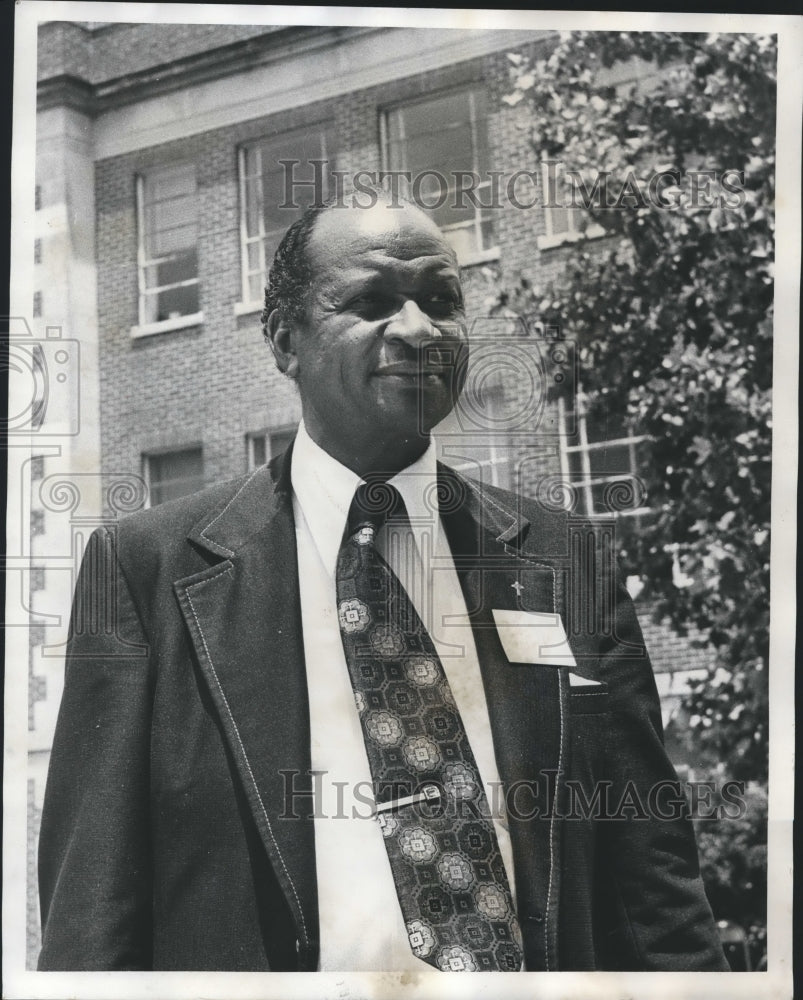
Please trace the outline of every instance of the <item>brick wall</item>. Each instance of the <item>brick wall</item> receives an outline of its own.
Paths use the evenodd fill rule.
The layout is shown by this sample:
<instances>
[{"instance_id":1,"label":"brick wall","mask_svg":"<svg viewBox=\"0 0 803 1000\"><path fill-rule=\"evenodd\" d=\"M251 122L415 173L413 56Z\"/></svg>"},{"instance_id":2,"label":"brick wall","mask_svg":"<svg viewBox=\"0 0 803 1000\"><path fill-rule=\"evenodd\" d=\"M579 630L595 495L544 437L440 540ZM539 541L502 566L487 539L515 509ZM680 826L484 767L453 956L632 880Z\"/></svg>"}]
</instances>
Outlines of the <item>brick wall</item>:
<instances>
[{"instance_id":1,"label":"brick wall","mask_svg":"<svg viewBox=\"0 0 803 1000\"><path fill-rule=\"evenodd\" d=\"M379 113L390 104L473 82L483 82L488 90L488 128L493 169L511 171L532 165L525 131L517 126L518 114L499 100L509 87L508 62L503 52L353 93L346 98L326 101L98 162L96 175L102 453L105 472L141 472L141 453L202 443L207 483L241 474L246 468L246 433L294 422L300 412L294 388L275 372L270 354L261 337L258 312L235 317L235 304L241 299L237 149L243 142L320 122L331 123L338 140L337 169L349 171L380 169ZM202 326L133 339L129 331L138 322L135 178L138 173L171 161L190 161L196 164L200 220L199 269ZM519 210L504 199L493 217L504 277L541 266L535 238L543 231L543 212ZM519 485L532 493L543 470L557 470L557 440L543 446L533 434L517 438L513 456L520 470ZM499 283L480 264L464 270L469 312L474 317L486 314L488 296ZM513 412L527 405L528 382L507 371L505 386Z\"/></svg>"}]
</instances>

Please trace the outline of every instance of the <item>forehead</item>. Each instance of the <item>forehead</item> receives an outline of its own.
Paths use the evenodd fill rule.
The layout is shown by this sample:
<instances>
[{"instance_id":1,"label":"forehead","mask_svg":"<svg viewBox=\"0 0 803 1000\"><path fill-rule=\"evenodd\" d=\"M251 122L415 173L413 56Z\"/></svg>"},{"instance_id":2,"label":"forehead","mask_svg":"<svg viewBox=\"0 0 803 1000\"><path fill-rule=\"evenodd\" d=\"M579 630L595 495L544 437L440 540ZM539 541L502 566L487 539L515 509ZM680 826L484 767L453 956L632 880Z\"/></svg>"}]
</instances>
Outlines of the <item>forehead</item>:
<instances>
[{"instance_id":1,"label":"forehead","mask_svg":"<svg viewBox=\"0 0 803 1000\"><path fill-rule=\"evenodd\" d=\"M458 270L454 252L434 223L420 210L407 206L397 208L378 204L370 209L355 208L333 209L320 218L310 239L309 250L315 282L326 281L347 271L388 272L392 274L447 273L457 278Z\"/></svg>"}]
</instances>

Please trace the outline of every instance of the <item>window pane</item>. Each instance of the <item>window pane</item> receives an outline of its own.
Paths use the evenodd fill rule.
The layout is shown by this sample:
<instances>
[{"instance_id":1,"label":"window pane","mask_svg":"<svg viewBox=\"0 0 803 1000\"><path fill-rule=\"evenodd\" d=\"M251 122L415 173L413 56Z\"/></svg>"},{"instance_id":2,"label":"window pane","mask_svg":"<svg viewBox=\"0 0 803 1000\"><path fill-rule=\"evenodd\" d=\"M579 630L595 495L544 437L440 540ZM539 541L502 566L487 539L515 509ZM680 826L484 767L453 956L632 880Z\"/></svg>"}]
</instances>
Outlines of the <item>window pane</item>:
<instances>
[{"instance_id":1,"label":"window pane","mask_svg":"<svg viewBox=\"0 0 803 1000\"><path fill-rule=\"evenodd\" d=\"M283 454L287 449L297 433L297 427L290 427L273 431L269 431L251 436L249 444L249 468L254 469Z\"/></svg>"},{"instance_id":2,"label":"window pane","mask_svg":"<svg viewBox=\"0 0 803 1000\"><path fill-rule=\"evenodd\" d=\"M249 179L259 175L261 172L261 147L257 145L256 146L246 147L244 151L244 179Z\"/></svg>"},{"instance_id":3,"label":"window pane","mask_svg":"<svg viewBox=\"0 0 803 1000\"><path fill-rule=\"evenodd\" d=\"M295 156L286 169L276 163L273 169L262 176L263 210L266 230L285 229L310 205L318 199L326 199L328 192L327 177L320 167L310 163L306 157ZM321 158L321 150L317 150L316 158Z\"/></svg>"},{"instance_id":4,"label":"window pane","mask_svg":"<svg viewBox=\"0 0 803 1000\"><path fill-rule=\"evenodd\" d=\"M148 174L145 179L146 193L146 201L150 203L193 193L195 192L195 169L193 164L176 164L162 167Z\"/></svg>"},{"instance_id":5,"label":"window pane","mask_svg":"<svg viewBox=\"0 0 803 1000\"><path fill-rule=\"evenodd\" d=\"M293 428L271 433L270 438L270 457L272 458L282 454L286 451L296 434L296 428Z\"/></svg>"},{"instance_id":6,"label":"window pane","mask_svg":"<svg viewBox=\"0 0 803 1000\"><path fill-rule=\"evenodd\" d=\"M144 177L142 185L142 217L144 230L141 235L143 253L141 284L145 291L142 298L140 321L146 323L194 313L199 309L197 237L198 205L194 164L182 164L158 169ZM187 282L196 282L184 287L174 287Z\"/></svg>"},{"instance_id":7,"label":"window pane","mask_svg":"<svg viewBox=\"0 0 803 1000\"><path fill-rule=\"evenodd\" d=\"M464 260L472 254L477 249L477 243L473 227L472 228L447 229L445 233L449 242L460 260Z\"/></svg>"},{"instance_id":8,"label":"window pane","mask_svg":"<svg viewBox=\"0 0 803 1000\"><path fill-rule=\"evenodd\" d=\"M264 293L265 278L261 274L249 276L248 280L249 302L257 302L262 300Z\"/></svg>"},{"instance_id":9,"label":"window pane","mask_svg":"<svg viewBox=\"0 0 803 1000\"><path fill-rule=\"evenodd\" d=\"M470 101L469 90L439 96L410 104L394 112L404 116L404 129L407 140L413 135L436 134L439 129L460 129L470 120Z\"/></svg>"},{"instance_id":10,"label":"window pane","mask_svg":"<svg viewBox=\"0 0 803 1000\"><path fill-rule=\"evenodd\" d=\"M156 299L155 311L156 315L149 322L173 319L182 316L191 316L199 311L199 303L198 284L165 290L152 297Z\"/></svg>"},{"instance_id":11,"label":"window pane","mask_svg":"<svg viewBox=\"0 0 803 1000\"><path fill-rule=\"evenodd\" d=\"M197 281L197 253L192 250L147 267L145 271L147 284L154 291L145 291L143 322L156 322L199 312L199 287Z\"/></svg>"},{"instance_id":12,"label":"window pane","mask_svg":"<svg viewBox=\"0 0 803 1000\"><path fill-rule=\"evenodd\" d=\"M266 440L265 435L258 435L252 438L251 445L251 453L252 467L258 467L266 463Z\"/></svg>"},{"instance_id":13,"label":"window pane","mask_svg":"<svg viewBox=\"0 0 803 1000\"><path fill-rule=\"evenodd\" d=\"M248 270L260 268L260 272L268 269L282 235L310 204L319 198L326 198L329 191L329 169L336 167L331 155L333 144L331 135L324 129L313 128L264 139L246 148L244 159L245 175L243 212L247 237L259 237L261 245L247 248ZM245 276L247 301L260 301L267 277L266 273ZM324 165L313 165L312 160L325 160Z\"/></svg>"},{"instance_id":14,"label":"window pane","mask_svg":"<svg viewBox=\"0 0 803 1000\"><path fill-rule=\"evenodd\" d=\"M458 204L454 192L457 172L472 174L482 182L487 176L489 161L484 97L483 92L466 90L437 97L392 110L387 117L388 144L386 152L390 170L407 170L420 182L412 190L424 207L435 206L427 209L439 225L444 228L460 259L465 260L493 243L490 219L480 227L473 225L482 212L465 196ZM430 171L437 172L443 179L442 183L436 176L420 178ZM468 177L459 182L464 189L472 186Z\"/></svg>"},{"instance_id":15,"label":"window pane","mask_svg":"<svg viewBox=\"0 0 803 1000\"><path fill-rule=\"evenodd\" d=\"M569 452L566 457L571 481L579 481L583 475L582 452Z\"/></svg>"},{"instance_id":16,"label":"window pane","mask_svg":"<svg viewBox=\"0 0 803 1000\"><path fill-rule=\"evenodd\" d=\"M589 458L593 477L601 477L636 472L632 467L630 452L627 446L615 445L606 445L606 446L589 450Z\"/></svg>"},{"instance_id":17,"label":"window pane","mask_svg":"<svg viewBox=\"0 0 803 1000\"><path fill-rule=\"evenodd\" d=\"M245 192L246 210L245 215L247 236L252 237L260 235L260 221L263 215L262 194L262 182L261 177L255 177L245 181Z\"/></svg>"},{"instance_id":18,"label":"window pane","mask_svg":"<svg viewBox=\"0 0 803 1000\"><path fill-rule=\"evenodd\" d=\"M494 244L494 238L493 225L492 220L488 217L482 218L480 227L482 244L482 249L490 249Z\"/></svg>"},{"instance_id":19,"label":"window pane","mask_svg":"<svg viewBox=\"0 0 803 1000\"><path fill-rule=\"evenodd\" d=\"M200 448L149 456L147 459L150 489L150 502L152 506L183 496L203 487L203 469L202 452Z\"/></svg>"},{"instance_id":20,"label":"window pane","mask_svg":"<svg viewBox=\"0 0 803 1000\"><path fill-rule=\"evenodd\" d=\"M592 487L592 492L594 507L594 513L603 514L614 514L637 509L643 497L643 492L632 476L623 476L604 483L595 483Z\"/></svg>"},{"instance_id":21,"label":"window pane","mask_svg":"<svg viewBox=\"0 0 803 1000\"><path fill-rule=\"evenodd\" d=\"M507 411L505 395L502 384L488 388L483 397L481 408L470 415L463 411L454 410L435 428L434 433L440 456L446 464L470 476L482 476L484 482L507 488L511 487L512 475L510 450L511 436L506 427L505 415Z\"/></svg>"},{"instance_id":22,"label":"window pane","mask_svg":"<svg viewBox=\"0 0 803 1000\"><path fill-rule=\"evenodd\" d=\"M630 432L622 416L611 411L606 407L593 409L587 416L587 434L589 442L601 442L628 437Z\"/></svg>"},{"instance_id":23,"label":"window pane","mask_svg":"<svg viewBox=\"0 0 803 1000\"><path fill-rule=\"evenodd\" d=\"M250 270L254 270L260 267L260 245L256 242L248 243L247 251L248 266Z\"/></svg>"},{"instance_id":24,"label":"window pane","mask_svg":"<svg viewBox=\"0 0 803 1000\"><path fill-rule=\"evenodd\" d=\"M550 235L559 235L569 232L569 213L567 209L555 207L548 207L546 210L549 214L551 222L551 230Z\"/></svg>"},{"instance_id":25,"label":"window pane","mask_svg":"<svg viewBox=\"0 0 803 1000\"><path fill-rule=\"evenodd\" d=\"M190 250L176 254L156 265L154 269L149 269L150 274L155 270L156 287L162 287L196 279L197 271L197 254L194 248Z\"/></svg>"}]
</instances>

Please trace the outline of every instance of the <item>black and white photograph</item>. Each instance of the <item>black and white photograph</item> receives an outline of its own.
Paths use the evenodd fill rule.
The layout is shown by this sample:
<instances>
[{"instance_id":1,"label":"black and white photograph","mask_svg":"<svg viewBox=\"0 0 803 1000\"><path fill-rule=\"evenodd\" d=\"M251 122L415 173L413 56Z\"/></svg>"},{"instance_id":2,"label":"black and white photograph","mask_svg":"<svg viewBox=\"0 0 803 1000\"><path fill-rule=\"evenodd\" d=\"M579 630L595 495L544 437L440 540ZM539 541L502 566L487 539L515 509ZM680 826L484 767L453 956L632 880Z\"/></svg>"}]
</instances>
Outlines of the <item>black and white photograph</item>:
<instances>
[{"instance_id":1,"label":"black and white photograph","mask_svg":"<svg viewBox=\"0 0 803 1000\"><path fill-rule=\"evenodd\" d=\"M785 16L19 1L15 16L8 378L3 953L6 998L409 998L542 997L791 998L796 500L803 20Z\"/></svg>"}]
</instances>

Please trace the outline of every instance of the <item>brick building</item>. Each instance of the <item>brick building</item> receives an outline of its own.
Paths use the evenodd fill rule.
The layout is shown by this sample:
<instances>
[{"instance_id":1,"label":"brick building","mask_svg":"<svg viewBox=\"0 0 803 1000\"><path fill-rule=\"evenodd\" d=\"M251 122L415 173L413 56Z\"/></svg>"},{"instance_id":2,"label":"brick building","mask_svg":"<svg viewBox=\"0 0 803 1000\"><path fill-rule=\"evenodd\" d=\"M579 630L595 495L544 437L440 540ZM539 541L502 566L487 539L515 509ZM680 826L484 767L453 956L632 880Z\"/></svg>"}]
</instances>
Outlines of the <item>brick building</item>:
<instances>
[{"instance_id":1,"label":"brick building","mask_svg":"<svg viewBox=\"0 0 803 1000\"><path fill-rule=\"evenodd\" d=\"M277 373L259 328L263 285L277 239L301 209L281 205L350 186L357 172L406 171L422 180L419 192L453 242L462 265L475 346L469 392L441 436L444 459L472 474L553 500L559 480L574 482L580 512L603 514L611 486L636 484L643 441L624 431L602 442L583 418L569 330L548 330L486 315L501 278L512 280L522 271L545 280L558 273L581 222L573 210L543 208L534 161L518 111L501 100L510 87L508 52L545 53L554 42L550 32L528 31L51 22L41 25L38 40L35 319L64 328L81 343L82 430L73 450L51 460L62 473L86 472L79 512L43 506L41 535L64 533L74 566L91 527L145 503L153 504L244 472L284 448L301 414L293 386ZM35 842L49 743L61 688L59 660L51 655L46 682L31 668L31 847ZM668 718L675 709L688 671L706 666L698 650L651 625L650 643ZM31 878L29 958L37 951L36 902ZM635 488L619 516L648 516ZM474 198L454 199L460 176L474 178ZM49 640L39 625L30 637L36 663ZM49 576L37 580L45 607ZM60 580L60 601L71 581Z\"/></svg>"}]
</instances>

